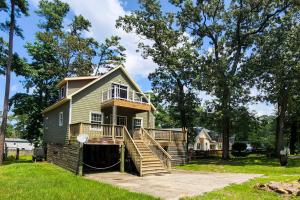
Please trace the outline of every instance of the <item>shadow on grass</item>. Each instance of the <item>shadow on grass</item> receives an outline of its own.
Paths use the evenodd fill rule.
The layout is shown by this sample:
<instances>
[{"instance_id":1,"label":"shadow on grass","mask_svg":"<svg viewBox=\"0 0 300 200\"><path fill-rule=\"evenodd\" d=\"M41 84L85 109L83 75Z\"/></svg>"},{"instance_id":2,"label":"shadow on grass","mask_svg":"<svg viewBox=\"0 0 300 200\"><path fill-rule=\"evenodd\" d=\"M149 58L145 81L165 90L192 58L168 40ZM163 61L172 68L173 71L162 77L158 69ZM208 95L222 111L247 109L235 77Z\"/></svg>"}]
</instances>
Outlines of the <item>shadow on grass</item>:
<instances>
[{"instance_id":1,"label":"shadow on grass","mask_svg":"<svg viewBox=\"0 0 300 200\"><path fill-rule=\"evenodd\" d=\"M265 166L276 167L280 166L279 160L276 158L271 158L264 156L254 156L252 155L248 157L242 157L238 158L236 157L229 160L222 160L222 159L218 157L214 157L207 159L203 159L195 161L191 161L189 164L205 165L210 164L215 165L219 165L238 166ZM286 166L287 168L300 167L300 159L296 159L290 158L288 161L288 165Z\"/></svg>"},{"instance_id":2,"label":"shadow on grass","mask_svg":"<svg viewBox=\"0 0 300 200\"><path fill-rule=\"evenodd\" d=\"M24 157L22 156L18 159L20 160L16 160L14 156L9 156L11 157L6 158L4 161L3 165L8 165L18 163L31 163L33 162L31 156L24 156Z\"/></svg>"}]
</instances>

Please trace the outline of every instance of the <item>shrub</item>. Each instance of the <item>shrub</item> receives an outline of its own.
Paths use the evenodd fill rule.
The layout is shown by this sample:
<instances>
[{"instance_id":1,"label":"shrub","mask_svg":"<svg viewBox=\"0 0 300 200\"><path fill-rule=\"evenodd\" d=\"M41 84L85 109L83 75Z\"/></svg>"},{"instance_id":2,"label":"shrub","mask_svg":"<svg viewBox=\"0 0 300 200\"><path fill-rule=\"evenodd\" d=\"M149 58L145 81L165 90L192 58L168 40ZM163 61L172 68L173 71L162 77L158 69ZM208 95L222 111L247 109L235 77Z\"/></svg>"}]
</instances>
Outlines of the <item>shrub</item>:
<instances>
[{"instance_id":1,"label":"shrub","mask_svg":"<svg viewBox=\"0 0 300 200\"><path fill-rule=\"evenodd\" d=\"M246 156L249 154L246 149L247 149L247 145L245 143L237 142L233 144L232 147L232 155L237 157L241 157Z\"/></svg>"}]
</instances>

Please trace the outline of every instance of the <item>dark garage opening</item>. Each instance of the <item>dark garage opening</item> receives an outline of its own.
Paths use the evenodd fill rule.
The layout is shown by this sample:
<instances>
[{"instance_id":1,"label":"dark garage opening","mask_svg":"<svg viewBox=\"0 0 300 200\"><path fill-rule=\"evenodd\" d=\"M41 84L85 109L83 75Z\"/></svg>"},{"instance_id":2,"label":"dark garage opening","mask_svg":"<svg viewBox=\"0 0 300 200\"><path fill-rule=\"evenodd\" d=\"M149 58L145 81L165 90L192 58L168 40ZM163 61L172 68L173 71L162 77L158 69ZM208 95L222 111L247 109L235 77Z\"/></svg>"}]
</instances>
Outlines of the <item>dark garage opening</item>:
<instances>
[{"instance_id":1,"label":"dark garage opening","mask_svg":"<svg viewBox=\"0 0 300 200\"><path fill-rule=\"evenodd\" d=\"M83 172L86 173L96 172L115 171L119 171L120 167L120 164L116 164L120 161L119 145L84 145L83 150ZM106 167L110 167L110 168L106 169L94 169L97 168L108 168ZM111 168L112 165L116 165L112 167Z\"/></svg>"}]
</instances>

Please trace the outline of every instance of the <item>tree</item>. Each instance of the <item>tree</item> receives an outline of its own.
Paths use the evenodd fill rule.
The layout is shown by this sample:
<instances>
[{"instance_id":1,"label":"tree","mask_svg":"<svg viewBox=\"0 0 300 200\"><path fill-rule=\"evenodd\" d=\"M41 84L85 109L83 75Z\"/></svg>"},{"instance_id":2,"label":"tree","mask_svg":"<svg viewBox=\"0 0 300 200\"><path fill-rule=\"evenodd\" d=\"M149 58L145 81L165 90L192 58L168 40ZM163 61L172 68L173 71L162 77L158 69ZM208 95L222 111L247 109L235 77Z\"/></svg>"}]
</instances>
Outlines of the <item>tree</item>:
<instances>
[{"instance_id":1,"label":"tree","mask_svg":"<svg viewBox=\"0 0 300 200\"><path fill-rule=\"evenodd\" d=\"M3 114L1 127L0 134L0 164L2 164L3 160L3 153L5 136L7 129L7 121L9 105L10 81L11 77L10 75L11 71L11 67L13 63L13 47L14 35L17 34L18 36L22 36L21 31L19 27L16 23L16 17L20 16L21 14L28 15L28 4L26 0L10 0L10 5L6 9L9 13L9 21L5 21L7 22L1 24L1 27L9 30L8 54L8 55L5 73L6 76L5 91L3 109ZM4 4L5 3L1 3L2 8Z\"/></svg>"},{"instance_id":2,"label":"tree","mask_svg":"<svg viewBox=\"0 0 300 200\"><path fill-rule=\"evenodd\" d=\"M25 46L32 62L16 72L17 74L25 77L24 86L27 91L31 90L31 93L17 93L11 100L13 111L22 120L18 120L16 125L19 129L24 131L23 136L24 137L37 145L41 145L43 133L43 118L42 111L47 107L58 101L58 91L56 87L57 83L65 77L74 76L91 75L94 70L94 63L97 58L97 50L99 45L94 38L84 37L84 32L89 31L91 23L82 16L74 16L71 23L65 26L63 22L69 11L69 5L59 0L48 1L42 0L39 3L39 7L36 12L40 18L38 26L40 29L36 34L35 41L31 43L27 43ZM110 52L114 55L114 51ZM115 58L109 58L112 60Z\"/></svg>"},{"instance_id":3,"label":"tree","mask_svg":"<svg viewBox=\"0 0 300 200\"><path fill-rule=\"evenodd\" d=\"M152 88L154 95L158 97L162 105L169 110L172 117L175 121L178 120L183 130L190 129L193 127L194 114L198 105L198 99L196 91L192 88L192 82L193 76L191 72L196 60L195 58L198 56L197 51L193 47L185 33L179 29L176 28L175 19L175 15L172 13L163 13L159 2L152 0L148 1L140 1L140 9L131 13L133 14L120 17L117 21L117 27L121 27L128 32L134 32L142 37L138 45L141 50L144 58L151 58L154 62L158 64L158 68L148 76L152 83ZM150 40L152 42L145 42L143 38Z\"/></svg>"},{"instance_id":4,"label":"tree","mask_svg":"<svg viewBox=\"0 0 300 200\"><path fill-rule=\"evenodd\" d=\"M194 73L205 74L202 76L198 76L199 87L216 97L216 110L220 111L223 137L223 150L222 159L229 159L229 146L230 128L232 121L232 117L233 108L245 103L249 100L248 95L250 90L250 86L246 81L244 73L245 65L249 56L249 52L253 47L255 39L268 27L270 22L280 15L293 4L288 1L263 1L241 0L234 0L227 2L218 0L208 1L204 0L192 1L187 0L183 1L173 0L172 3L179 9L177 17L180 28L189 33L200 51L207 51L203 58L203 62ZM205 37L206 43L202 42ZM210 44L207 49L207 42Z\"/></svg>"},{"instance_id":5,"label":"tree","mask_svg":"<svg viewBox=\"0 0 300 200\"><path fill-rule=\"evenodd\" d=\"M299 90L300 64L300 54L299 50L300 44L300 24L299 22L300 14L298 10L291 7L284 14L277 17L276 20L272 21L270 28L258 39L256 47L253 51L249 68L256 73L257 78L256 86L265 94L262 98L277 105L277 114L276 137L275 145L277 156L280 152L284 147L284 135L288 113L288 109L290 106L290 112L297 110L297 106L293 105L293 103L296 99Z\"/></svg>"},{"instance_id":6,"label":"tree","mask_svg":"<svg viewBox=\"0 0 300 200\"><path fill-rule=\"evenodd\" d=\"M98 62L95 66L95 75L97 75L101 74L101 69L108 70L110 70L116 66L120 65L124 67L124 64L126 60L125 50L127 50L120 43L121 38L117 36L113 36L110 38L106 38L104 42L105 43L100 44L99 49L98 56L97 54L98 60Z\"/></svg>"}]
</instances>

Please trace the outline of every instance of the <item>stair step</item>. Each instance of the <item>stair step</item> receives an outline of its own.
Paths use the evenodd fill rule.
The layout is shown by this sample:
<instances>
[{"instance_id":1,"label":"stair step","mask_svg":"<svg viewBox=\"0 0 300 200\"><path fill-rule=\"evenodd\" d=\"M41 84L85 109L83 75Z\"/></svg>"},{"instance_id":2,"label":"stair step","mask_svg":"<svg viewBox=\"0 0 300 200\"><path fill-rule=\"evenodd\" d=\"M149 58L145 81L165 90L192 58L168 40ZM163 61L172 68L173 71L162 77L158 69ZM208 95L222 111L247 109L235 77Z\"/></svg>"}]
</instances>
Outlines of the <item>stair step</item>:
<instances>
[{"instance_id":1,"label":"stair step","mask_svg":"<svg viewBox=\"0 0 300 200\"><path fill-rule=\"evenodd\" d=\"M145 168L161 168L165 169L165 167L161 164L163 163L154 163L150 164L143 164L142 168L144 169Z\"/></svg>"},{"instance_id":2,"label":"stair step","mask_svg":"<svg viewBox=\"0 0 300 200\"><path fill-rule=\"evenodd\" d=\"M143 172L154 171L167 171L163 166L157 167L144 167L143 165L142 170Z\"/></svg>"},{"instance_id":3,"label":"stair step","mask_svg":"<svg viewBox=\"0 0 300 200\"><path fill-rule=\"evenodd\" d=\"M158 171L149 171L143 172L143 176L152 175L166 174L169 173L168 171L164 170L160 170Z\"/></svg>"}]
</instances>

